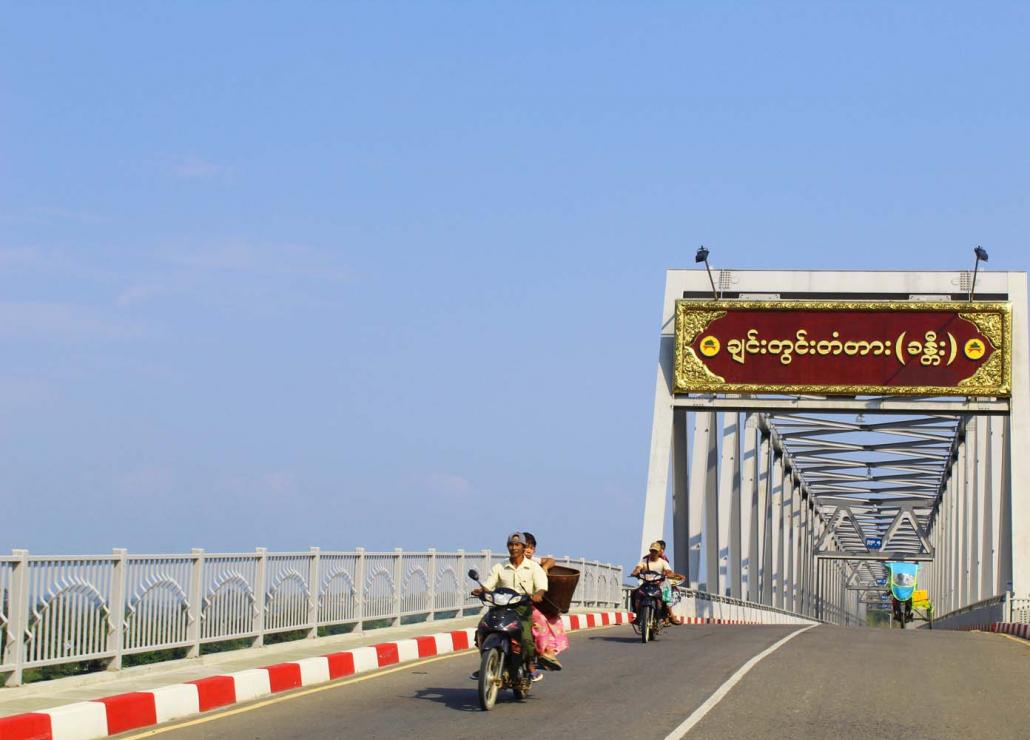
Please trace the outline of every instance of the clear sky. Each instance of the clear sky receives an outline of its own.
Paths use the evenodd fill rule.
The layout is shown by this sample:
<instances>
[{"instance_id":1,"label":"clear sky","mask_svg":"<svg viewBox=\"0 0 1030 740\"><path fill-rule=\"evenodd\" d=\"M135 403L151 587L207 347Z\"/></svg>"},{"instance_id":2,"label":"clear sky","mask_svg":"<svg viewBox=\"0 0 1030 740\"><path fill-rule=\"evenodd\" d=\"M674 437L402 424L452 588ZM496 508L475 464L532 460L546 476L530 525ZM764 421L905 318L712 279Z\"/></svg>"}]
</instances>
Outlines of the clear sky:
<instances>
[{"instance_id":1,"label":"clear sky","mask_svg":"<svg viewBox=\"0 0 1030 740\"><path fill-rule=\"evenodd\" d=\"M499 548L511 528L532 528L545 550L629 563L638 551L665 268L688 266L699 243L710 247L715 268L969 270L977 242L989 249L991 269L1026 270L1030 208L1030 6L1024 3L508 3L6 2L0 34L0 546L47 552L157 551L321 548Z\"/></svg>"}]
</instances>

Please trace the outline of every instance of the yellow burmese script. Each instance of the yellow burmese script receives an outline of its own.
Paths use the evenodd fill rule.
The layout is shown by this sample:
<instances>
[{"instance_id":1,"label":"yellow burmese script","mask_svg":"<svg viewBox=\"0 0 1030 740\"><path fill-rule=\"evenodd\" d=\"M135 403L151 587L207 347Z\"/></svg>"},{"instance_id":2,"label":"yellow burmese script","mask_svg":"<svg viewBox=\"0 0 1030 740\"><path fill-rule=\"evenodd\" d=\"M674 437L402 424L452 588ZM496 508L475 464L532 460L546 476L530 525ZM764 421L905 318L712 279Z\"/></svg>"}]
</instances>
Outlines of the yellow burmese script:
<instances>
[{"instance_id":1,"label":"yellow burmese script","mask_svg":"<svg viewBox=\"0 0 1030 740\"><path fill-rule=\"evenodd\" d=\"M734 361L744 365L747 355L777 355L781 364L790 365L795 356L894 356L904 366L908 357L918 357L922 365L939 365L946 355L946 365L951 365L957 354L957 341L951 333L947 334L948 339L938 339L936 332L927 331L921 340L905 341L907 332L902 332L896 339L870 340L842 340L838 331L833 331L830 338L808 339L808 329L799 329L793 339L761 339L757 328L747 331L746 339L732 339L727 342L727 350ZM713 337L706 337L702 343L702 353L712 357L715 353L705 352L704 343ZM968 357L969 350L967 342L966 352Z\"/></svg>"}]
</instances>

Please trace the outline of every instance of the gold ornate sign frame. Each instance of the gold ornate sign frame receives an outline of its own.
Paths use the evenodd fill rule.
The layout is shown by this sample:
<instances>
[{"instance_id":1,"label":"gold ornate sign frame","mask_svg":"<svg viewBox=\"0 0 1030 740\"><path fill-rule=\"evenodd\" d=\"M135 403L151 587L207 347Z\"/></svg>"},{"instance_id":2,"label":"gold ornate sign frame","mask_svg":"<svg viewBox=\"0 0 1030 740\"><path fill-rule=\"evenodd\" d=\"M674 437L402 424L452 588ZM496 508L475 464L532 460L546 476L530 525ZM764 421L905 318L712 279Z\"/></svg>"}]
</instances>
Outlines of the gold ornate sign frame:
<instances>
[{"instance_id":1,"label":"gold ornate sign frame","mask_svg":"<svg viewBox=\"0 0 1030 740\"><path fill-rule=\"evenodd\" d=\"M682 299L676 301L675 326L674 393L741 393L921 396L1007 397L1011 395L1012 311L1010 302L901 302L824 301L704 301ZM954 313L973 324L994 346L995 352L973 375L953 386L885 386L813 384L809 385L776 385L729 383L711 371L689 345L714 321L726 315L727 310L749 310L770 311L889 311L899 313L937 311Z\"/></svg>"}]
</instances>

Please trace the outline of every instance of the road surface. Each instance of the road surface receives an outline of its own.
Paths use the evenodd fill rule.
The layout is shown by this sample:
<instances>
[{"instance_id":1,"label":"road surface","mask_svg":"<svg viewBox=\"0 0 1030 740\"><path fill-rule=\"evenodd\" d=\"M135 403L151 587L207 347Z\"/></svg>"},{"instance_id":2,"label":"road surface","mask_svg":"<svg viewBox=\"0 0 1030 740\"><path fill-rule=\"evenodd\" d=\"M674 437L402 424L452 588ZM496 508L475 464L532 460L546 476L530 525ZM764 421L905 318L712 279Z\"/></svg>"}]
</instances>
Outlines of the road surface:
<instances>
[{"instance_id":1,"label":"road surface","mask_svg":"<svg viewBox=\"0 0 1030 740\"><path fill-rule=\"evenodd\" d=\"M997 635L946 631L849 629L821 625L797 635L754 664L727 692L725 685L748 661L800 629L796 626L694 626L668 628L655 642L642 646L629 625L572 633L570 650L563 655L565 671L546 674L525 703L516 703L505 691L491 713L479 711L475 681L468 678L479 662L474 653L438 658L323 686L305 689L155 729L169 740L212 738L303 740L314 738L417 738L421 740L452 740L519 735L519 725L535 739L570 740L584 738L665 739L707 701L711 708L687 733L688 738L906 738L1030 737L1030 645Z\"/></svg>"}]
</instances>

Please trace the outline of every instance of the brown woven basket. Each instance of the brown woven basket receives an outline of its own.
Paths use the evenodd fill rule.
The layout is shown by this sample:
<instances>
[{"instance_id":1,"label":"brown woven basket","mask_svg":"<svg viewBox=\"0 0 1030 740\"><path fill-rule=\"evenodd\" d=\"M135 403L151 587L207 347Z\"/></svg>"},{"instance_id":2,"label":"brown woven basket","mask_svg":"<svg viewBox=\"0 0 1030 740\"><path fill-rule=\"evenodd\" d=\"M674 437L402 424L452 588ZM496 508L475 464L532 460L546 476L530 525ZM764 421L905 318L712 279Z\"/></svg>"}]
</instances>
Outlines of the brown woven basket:
<instances>
[{"instance_id":1,"label":"brown woven basket","mask_svg":"<svg viewBox=\"0 0 1030 740\"><path fill-rule=\"evenodd\" d=\"M541 603L536 606L548 618L553 619L568 611L581 573L575 569L555 564L548 572L548 588Z\"/></svg>"}]
</instances>

